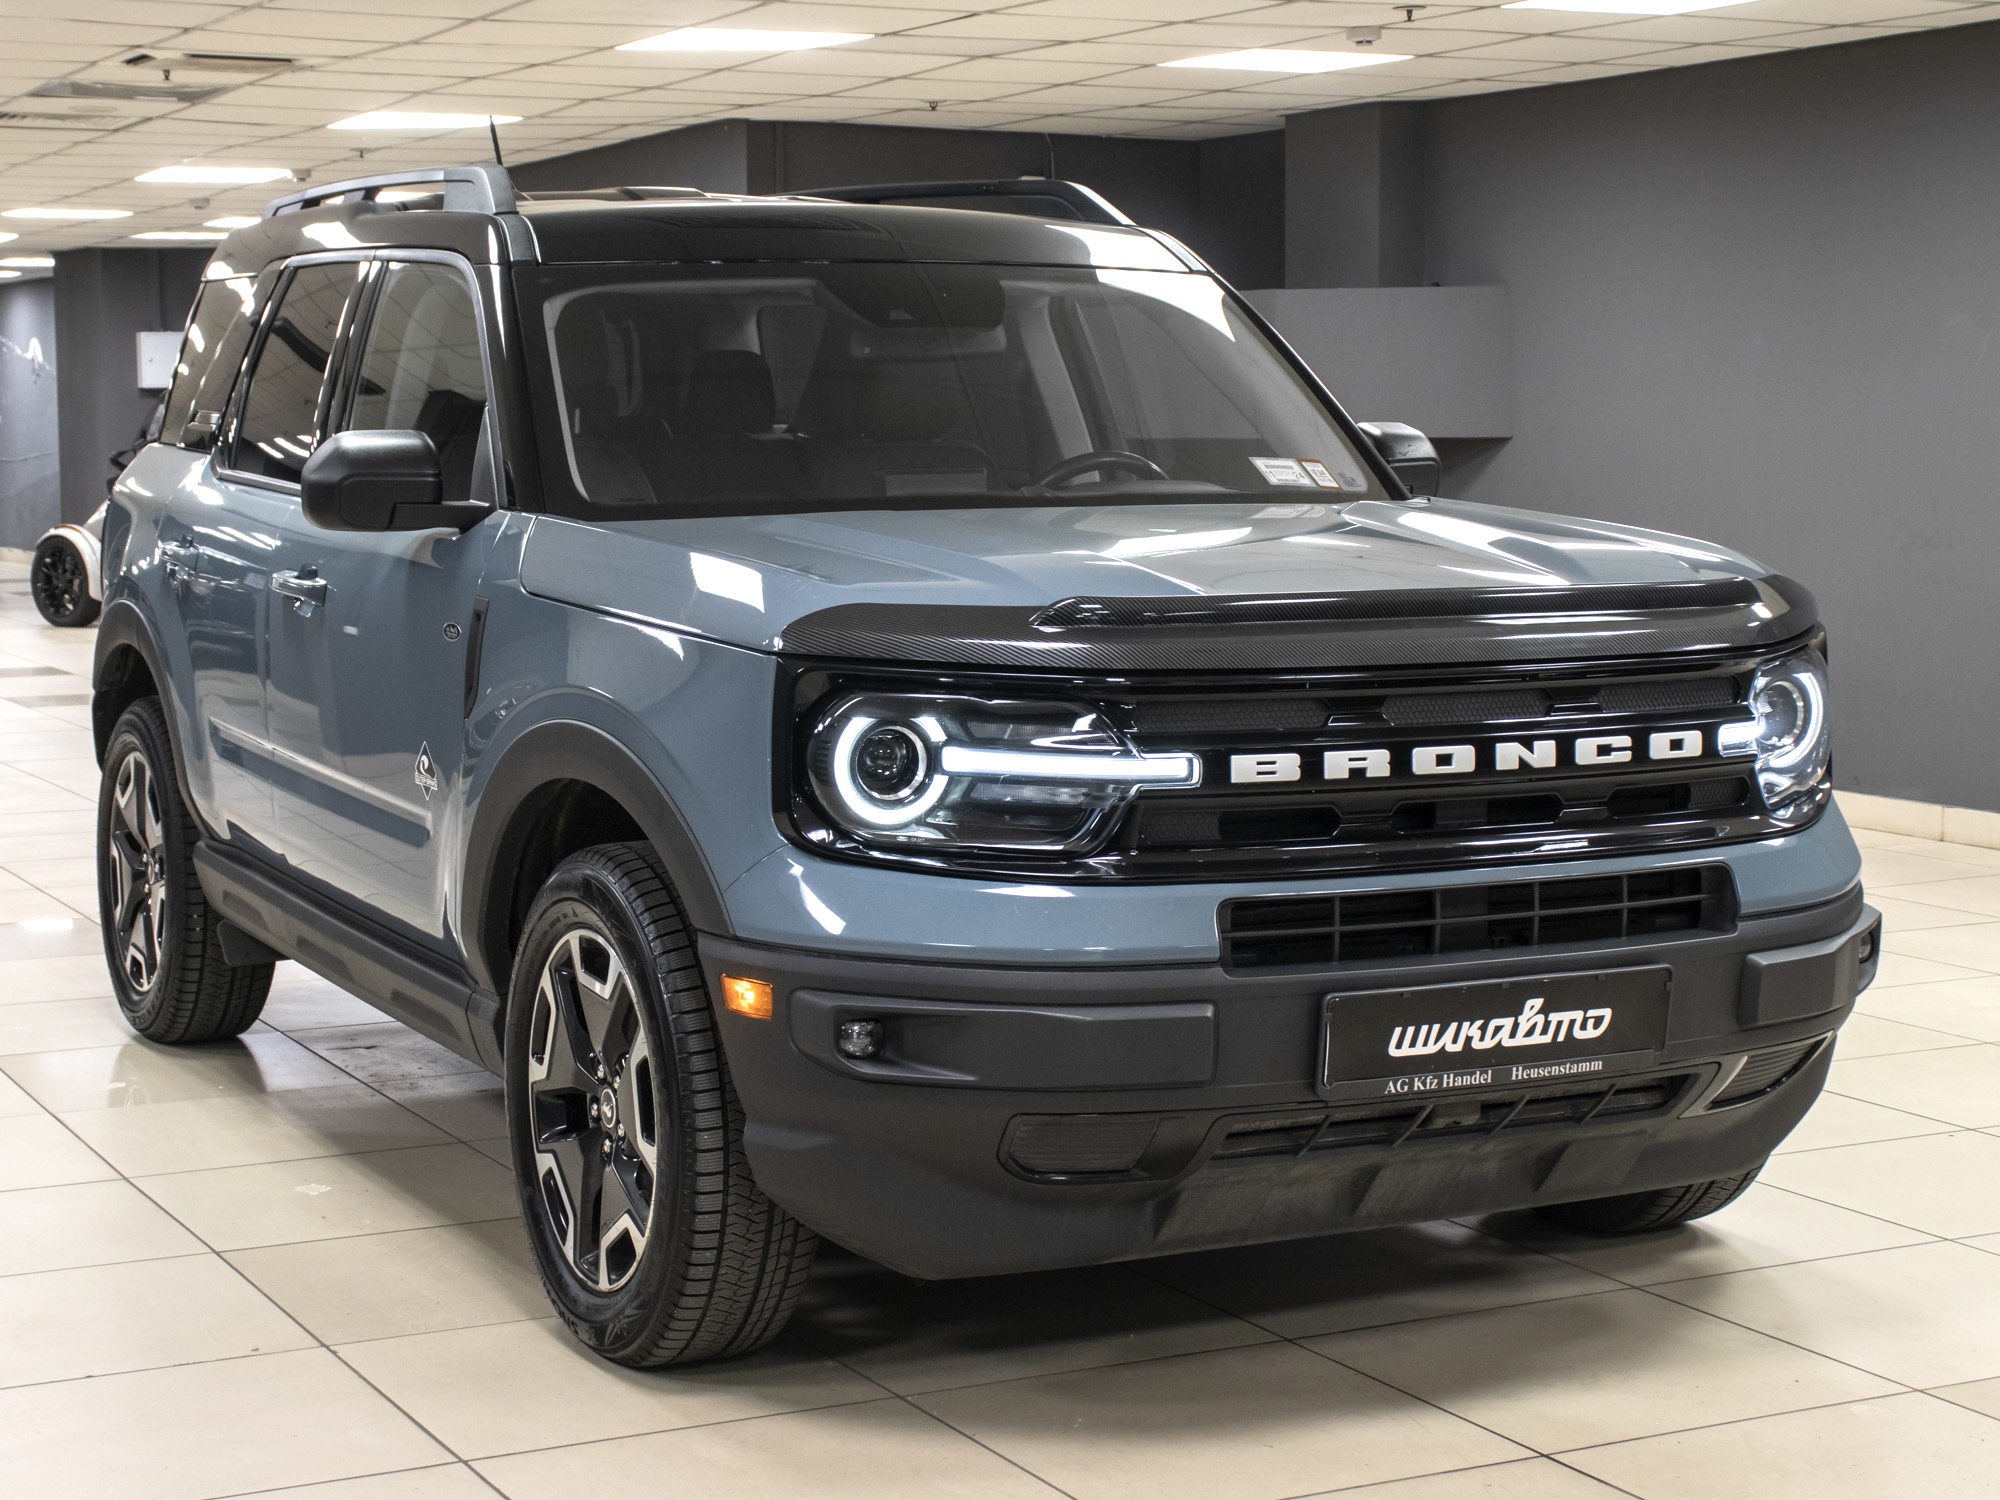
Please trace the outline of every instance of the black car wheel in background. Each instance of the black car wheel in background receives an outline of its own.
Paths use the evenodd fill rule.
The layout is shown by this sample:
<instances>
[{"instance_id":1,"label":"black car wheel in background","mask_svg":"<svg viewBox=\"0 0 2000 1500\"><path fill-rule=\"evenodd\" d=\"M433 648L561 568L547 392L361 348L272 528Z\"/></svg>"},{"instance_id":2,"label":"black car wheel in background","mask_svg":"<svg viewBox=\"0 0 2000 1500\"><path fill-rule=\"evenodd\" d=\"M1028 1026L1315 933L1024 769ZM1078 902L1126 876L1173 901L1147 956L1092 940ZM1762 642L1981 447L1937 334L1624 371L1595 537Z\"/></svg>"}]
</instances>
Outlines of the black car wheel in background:
<instances>
[{"instance_id":1,"label":"black car wheel in background","mask_svg":"<svg viewBox=\"0 0 2000 1500\"><path fill-rule=\"evenodd\" d=\"M90 594L85 561L75 544L60 534L44 538L36 548L30 572L30 591L39 612L49 624L61 627L78 627L90 624L97 619L102 605Z\"/></svg>"}]
</instances>

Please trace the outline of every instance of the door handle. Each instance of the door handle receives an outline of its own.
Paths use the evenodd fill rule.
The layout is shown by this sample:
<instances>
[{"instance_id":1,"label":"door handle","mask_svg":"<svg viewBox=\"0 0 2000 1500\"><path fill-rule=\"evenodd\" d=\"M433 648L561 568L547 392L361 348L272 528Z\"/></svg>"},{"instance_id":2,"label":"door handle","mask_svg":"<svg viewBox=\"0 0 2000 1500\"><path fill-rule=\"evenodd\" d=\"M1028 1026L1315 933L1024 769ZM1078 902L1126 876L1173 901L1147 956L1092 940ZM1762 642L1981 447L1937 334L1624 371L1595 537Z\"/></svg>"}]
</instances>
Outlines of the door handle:
<instances>
[{"instance_id":1,"label":"door handle","mask_svg":"<svg viewBox=\"0 0 2000 1500\"><path fill-rule=\"evenodd\" d=\"M273 591L291 600L293 609L302 616L309 616L326 601L327 585L311 568L301 572L288 570L273 572L270 577L270 586Z\"/></svg>"},{"instance_id":2,"label":"door handle","mask_svg":"<svg viewBox=\"0 0 2000 1500\"><path fill-rule=\"evenodd\" d=\"M163 575L168 582L177 584L191 580L195 576L200 553L200 547L190 539L177 542L161 542L158 549L163 559Z\"/></svg>"}]
</instances>

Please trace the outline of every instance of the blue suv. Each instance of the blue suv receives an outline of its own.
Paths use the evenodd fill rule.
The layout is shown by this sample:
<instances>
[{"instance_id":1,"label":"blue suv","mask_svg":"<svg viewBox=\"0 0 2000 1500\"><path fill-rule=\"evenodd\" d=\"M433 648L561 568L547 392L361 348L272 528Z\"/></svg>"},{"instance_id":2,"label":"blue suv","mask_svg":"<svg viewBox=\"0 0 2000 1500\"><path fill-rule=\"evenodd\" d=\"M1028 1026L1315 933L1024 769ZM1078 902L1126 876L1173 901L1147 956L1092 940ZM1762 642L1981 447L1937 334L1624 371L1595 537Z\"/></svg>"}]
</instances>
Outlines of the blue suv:
<instances>
[{"instance_id":1,"label":"blue suv","mask_svg":"<svg viewBox=\"0 0 2000 1500\"><path fill-rule=\"evenodd\" d=\"M586 1345L631 1366L736 1355L772 1339L796 1304L820 1235L919 1278L1015 1273L1521 1207L1607 1234L1709 1214L1740 1192L1813 1101L1879 944L1854 845L1831 801L1826 640L1806 589L1725 548L1629 527L1444 500L1421 433L1350 420L1267 325L1188 250L1070 183L907 184L761 199L633 187L529 201L494 167L386 175L293 194L218 247L191 317L161 431L118 482L104 528L104 606L95 667L103 933L120 1006L146 1038L199 1044L253 1023L279 958L294 959L502 1077L525 1223L552 1303Z\"/></svg>"}]
</instances>

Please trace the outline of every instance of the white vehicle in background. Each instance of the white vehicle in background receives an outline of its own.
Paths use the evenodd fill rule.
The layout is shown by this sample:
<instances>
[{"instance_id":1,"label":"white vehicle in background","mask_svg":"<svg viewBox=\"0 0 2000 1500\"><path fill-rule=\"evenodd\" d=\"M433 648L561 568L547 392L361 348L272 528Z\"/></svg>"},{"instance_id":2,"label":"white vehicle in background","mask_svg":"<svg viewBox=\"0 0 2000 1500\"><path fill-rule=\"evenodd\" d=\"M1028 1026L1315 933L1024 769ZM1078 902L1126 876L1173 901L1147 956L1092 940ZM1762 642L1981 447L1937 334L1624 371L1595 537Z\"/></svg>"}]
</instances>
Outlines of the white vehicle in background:
<instances>
[{"instance_id":1,"label":"white vehicle in background","mask_svg":"<svg viewBox=\"0 0 2000 1500\"><path fill-rule=\"evenodd\" d=\"M106 507L101 504L84 523L54 526L38 540L31 567L30 590L38 610L49 624L61 627L82 627L94 623L100 614L103 594L101 553ZM158 440L165 400L160 401L131 445L111 455L109 462L113 472L106 485L109 490L128 464L149 444Z\"/></svg>"},{"instance_id":2,"label":"white vehicle in background","mask_svg":"<svg viewBox=\"0 0 2000 1500\"><path fill-rule=\"evenodd\" d=\"M37 608L48 624L65 627L80 627L94 623L100 612L102 595L101 540L107 506L101 504L85 523L57 525L40 537L33 556L29 588Z\"/></svg>"}]
</instances>

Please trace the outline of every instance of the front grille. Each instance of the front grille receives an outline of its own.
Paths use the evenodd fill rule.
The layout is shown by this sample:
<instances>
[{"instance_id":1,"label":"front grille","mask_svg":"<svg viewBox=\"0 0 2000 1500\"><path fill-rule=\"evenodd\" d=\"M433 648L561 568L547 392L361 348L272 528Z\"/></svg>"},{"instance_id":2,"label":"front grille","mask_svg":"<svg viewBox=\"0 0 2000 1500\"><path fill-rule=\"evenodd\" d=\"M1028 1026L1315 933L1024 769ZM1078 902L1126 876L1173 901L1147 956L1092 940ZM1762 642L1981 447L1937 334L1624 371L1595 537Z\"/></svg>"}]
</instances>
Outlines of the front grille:
<instances>
[{"instance_id":1,"label":"front grille","mask_svg":"<svg viewBox=\"0 0 2000 1500\"><path fill-rule=\"evenodd\" d=\"M1573 1086L1520 1093L1446 1099L1423 1103L1305 1111L1240 1119L1230 1124L1209 1160L1217 1162L1278 1158L1301 1159L1330 1151L1372 1146L1396 1146L1438 1138L1493 1134L1534 1125L1577 1124L1656 1113L1668 1108L1683 1094L1696 1074L1676 1074L1579 1089Z\"/></svg>"},{"instance_id":2,"label":"front grille","mask_svg":"<svg viewBox=\"0 0 2000 1500\"><path fill-rule=\"evenodd\" d=\"M1234 969L1320 967L1349 962L1409 959L1447 953L1519 949L1664 936L1700 930L1726 930L1733 918L1733 884L1726 866L1712 865L1611 875L1348 894L1246 898L1222 902L1218 914L1225 966Z\"/></svg>"},{"instance_id":3,"label":"front grille","mask_svg":"<svg viewBox=\"0 0 2000 1500\"><path fill-rule=\"evenodd\" d=\"M1819 1050L1823 1039L1817 1038L1807 1042L1764 1050L1751 1054L1725 1088L1709 1105L1710 1109L1749 1102L1770 1092L1787 1080Z\"/></svg>"}]
</instances>

